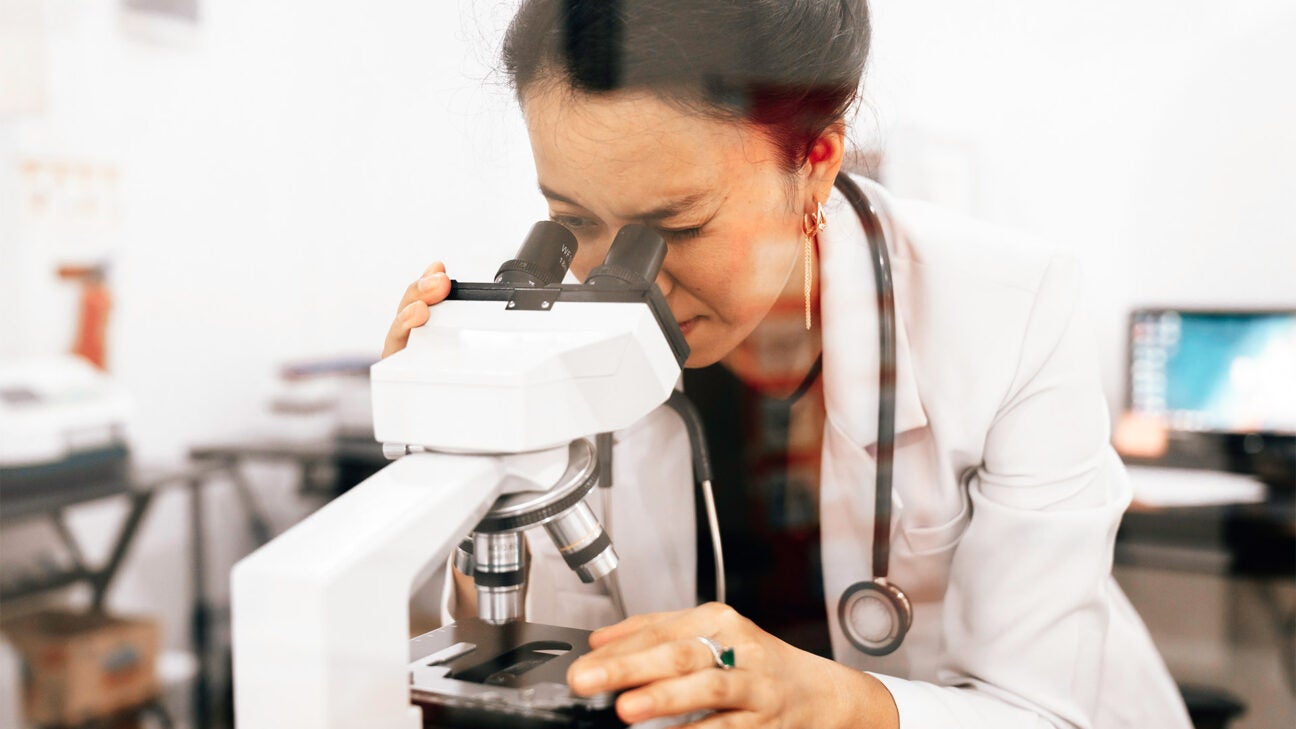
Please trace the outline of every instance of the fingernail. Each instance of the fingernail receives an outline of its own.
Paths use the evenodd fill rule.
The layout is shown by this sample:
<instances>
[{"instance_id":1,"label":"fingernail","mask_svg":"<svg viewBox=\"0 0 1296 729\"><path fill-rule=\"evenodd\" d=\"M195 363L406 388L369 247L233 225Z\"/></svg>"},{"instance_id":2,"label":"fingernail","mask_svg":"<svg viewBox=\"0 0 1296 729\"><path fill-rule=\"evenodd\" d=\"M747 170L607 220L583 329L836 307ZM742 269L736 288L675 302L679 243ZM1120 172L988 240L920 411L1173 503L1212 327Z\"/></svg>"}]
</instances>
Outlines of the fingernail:
<instances>
[{"instance_id":1,"label":"fingernail","mask_svg":"<svg viewBox=\"0 0 1296 729\"><path fill-rule=\"evenodd\" d=\"M626 720L633 721L648 714L652 708L652 701L651 697L640 694L633 694L624 697L618 702L623 716Z\"/></svg>"},{"instance_id":2,"label":"fingernail","mask_svg":"<svg viewBox=\"0 0 1296 729\"><path fill-rule=\"evenodd\" d=\"M605 682L607 678L607 673L605 669L597 667L587 668L576 670L572 677L572 682L573 686L581 690L588 691L594 691L600 688Z\"/></svg>"},{"instance_id":3,"label":"fingernail","mask_svg":"<svg viewBox=\"0 0 1296 729\"><path fill-rule=\"evenodd\" d=\"M446 273L436 272L419 280L418 287L420 291L426 291L439 284L440 281L447 278Z\"/></svg>"},{"instance_id":4,"label":"fingernail","mask_svg":"<svg viewBox=\"0 0 1296 729\"><path fill-rule=\"evenodd\" d=\"M412 321L414 317L415 304L411 303L404 308L399 315L400 321L402 325L409 325Z\"/></svg>"}]
</instances>

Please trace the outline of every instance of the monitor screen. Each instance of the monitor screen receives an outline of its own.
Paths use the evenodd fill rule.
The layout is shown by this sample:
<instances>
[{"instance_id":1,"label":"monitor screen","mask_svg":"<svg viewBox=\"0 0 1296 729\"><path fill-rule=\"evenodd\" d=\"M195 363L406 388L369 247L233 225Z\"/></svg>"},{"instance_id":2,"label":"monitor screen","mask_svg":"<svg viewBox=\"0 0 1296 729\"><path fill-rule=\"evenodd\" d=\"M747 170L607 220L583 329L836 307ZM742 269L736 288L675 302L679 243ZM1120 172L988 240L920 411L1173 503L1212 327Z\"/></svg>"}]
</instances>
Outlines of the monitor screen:
<instances>
[{"instance_id":1,"label":"monitor screen","mask_svg":"<svg viewBox=\"0 0 1296 729\"><path fill-rule=\"evenodd\" d=\"M1255 312L1139 310L1132 317L1130 339L1130 406L1136 412L1165 418L1171 430L1237 433L1262 432L1296 434L1296 310Z\"/></svg>"}]
</instances>

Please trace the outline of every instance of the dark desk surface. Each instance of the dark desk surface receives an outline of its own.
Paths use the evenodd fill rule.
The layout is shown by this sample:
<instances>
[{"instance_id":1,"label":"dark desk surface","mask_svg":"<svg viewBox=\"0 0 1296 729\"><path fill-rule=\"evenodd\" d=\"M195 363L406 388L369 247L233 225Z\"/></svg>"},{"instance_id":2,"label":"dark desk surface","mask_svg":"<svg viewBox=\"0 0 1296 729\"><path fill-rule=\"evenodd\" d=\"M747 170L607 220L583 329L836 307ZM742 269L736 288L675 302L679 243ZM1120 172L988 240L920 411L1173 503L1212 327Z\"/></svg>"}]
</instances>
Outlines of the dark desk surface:
<instances>
[{"instance_id":1,"label":"dark desk surface","mask_svg":"<svg viewBox=\"0 0 1296 729\"><path fill-rule=\"evenodd\" d=\"M1278 493L1261 503L1162 508L1152 508L1135 504L1125 513L1117 540L1117 562L1124 565L1161 567L1244 577L1296 579L1296 501L1290 493Z\"/></svg>"},{"instance_id":2,"label":"dark desk surface","mask_svg":"<svg viewBox=\"0 0 1296 729\"><path fill-rule=\"evenodd\" d=\"M340 438L333 440L307 441L303 442L283 441L236 442L205 444L191 448L190 457L196 460L269 460L282 459L302 461L348 459L370 461L376 464L386 464L390 461L383 456L381 444L371 439L367 440L347 438Z\"/></svg>"},{"instance_id":3,"label":"dark desk surface","mask_svg":"<svg viewBox=\"0 0 1296 729\"><path fill-rule=\"evenodd\" d=\"M276 462L296 464L301 470L298 492L307 495L328 498L336 497L390 463L383 454L381 444L370 438L339 438L310 441L282 441L266 440L202 444L190 449L189 455L195 462L228 466L240 490L248 495L253 489L239 473L239 465L251 462ZM245 500L251 505L252 497L244 495Z\"/></svg>"},{"instance_id":4,"label":"dark desk surface","mask_svg":"<svg viewBox=\"0 0 1296 729\"><path fill-rule=\"evenodd\" d=\"M8 527L21 520L40 519L52 525L63 544L65 559L0 577L0 601L23 599L49 593L77 584L88 584L92 591L92 605L100 609L156 492L172 487L197 487L215 472L225 468L221 463L161 468L122 463L103 474L87 474L79 478L68 475L67 479L47 478L35 487L8 489L0 499L0 527ZM66 511L79 505L106 498L125 499L130 506L116 530L106 560L96 568L87 562L67 522Z\"/></svg>"},{"instance_id":5,"label":"dark desk surface","mask_svg":"<svg viewBox=\"0 0 1296 729\"><path fill-rule=\"evenodd\" d=\"M181 485L206 477L220 468L220 464L189 464L172 467L142 466L132 464L125 478L97 479L65 483L59 487L30 492L17 492L0 497L0 523L12 522L38 515L51 513L75 505L104 498L122 495L129 496L150 493L172 486Z\"/></svg>"}]
</instances>

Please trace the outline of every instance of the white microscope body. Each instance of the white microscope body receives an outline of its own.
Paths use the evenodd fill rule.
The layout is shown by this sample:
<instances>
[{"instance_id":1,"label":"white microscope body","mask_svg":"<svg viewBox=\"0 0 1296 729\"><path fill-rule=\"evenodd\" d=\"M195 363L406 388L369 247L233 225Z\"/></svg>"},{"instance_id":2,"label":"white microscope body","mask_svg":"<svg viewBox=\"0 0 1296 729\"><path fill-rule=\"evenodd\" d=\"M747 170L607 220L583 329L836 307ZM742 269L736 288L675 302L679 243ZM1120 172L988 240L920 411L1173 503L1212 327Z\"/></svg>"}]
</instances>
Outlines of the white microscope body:
<instances>
[{"instance_id":1,"label":"white microscope body","mask_svg":"<svg viewBox=\"0 0 1296 729\"><path fill-rule=\"evenodd\" d=\"M438 567L504 493L548 490L568 470L572 441L628 426L665 402L675 385L687 348L658 292L641 290L637 296L611 282L609 286L524 286L456 284L451 299L432 307L429 322L412 333L406 349L374 365L371 373L376 437L392 450L406 454L237 564L231 577L236 721L240 729L331 728L414 729L423 725L419 708L410 704L411 679L408 601L415 580Z\"/></svg>"}]
</instances>

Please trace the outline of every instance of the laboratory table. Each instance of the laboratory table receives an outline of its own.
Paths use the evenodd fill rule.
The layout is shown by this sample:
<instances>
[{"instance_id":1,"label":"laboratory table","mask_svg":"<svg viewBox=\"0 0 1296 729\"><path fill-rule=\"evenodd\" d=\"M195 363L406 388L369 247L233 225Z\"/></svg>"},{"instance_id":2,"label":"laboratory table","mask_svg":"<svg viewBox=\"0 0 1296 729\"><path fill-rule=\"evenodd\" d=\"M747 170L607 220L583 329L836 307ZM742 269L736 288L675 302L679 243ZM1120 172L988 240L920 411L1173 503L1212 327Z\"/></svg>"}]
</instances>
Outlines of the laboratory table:
<instances>
[{"instance_id":1,"label":"laboratory table","mask_svg":"<svg viewBox=\"0 0 1296 729\"><path fill-rule=\"evenodd\" d=\"M253 543L259 545L267 543L275 534L244 471L244 466L253 463L284 463L296 465L299 469L298 494L327 501L345 491L390 463L382 454L382 446L371 438L339 438L314 441L277 441L272 439L203 444L190 449L189 456L194 463L214 469L229 479L241 504ZM201 640L202 656L208 656L214 648L227 651L224 668L228 679L224 685L214 685L213 672L205 672L198 695L196 713L199 727L232 724L232 678L229 674L228 646L211 646L212 624L222 617L216 608L208 604L205 590L199 590L195 608L193 633L196 645ZM195 519L195 525L202 520L200 513Z\"/></svg>"},{"instance_id":2,"label":"laboratory table","mask_svg":"<svg viewBox=\"0 0 1296 729\"><path fill-rule=\"evenodd\" d=\"M204 541L202 531L202 487L227 469L221 463L200 463L170 468L130 465L118 475L68 480L55 487L35 491L6 493L0 501L0 528L10 527L21 521L44 519L51 524L63 545L70 563L65 567L51 566L45 574L17 579L0 584L0 603L35 597L78 584L87 584L91 590L91 610L102 610L110 588L122 565L142 521L157 494L165 489L182 486L190 491L190 558L193 607L191 626L194 652L199 667L195 682L195 714L201 727L209 677L207 655ZM126 498L129 506L112 540L105 563L95 569L89 565L66 519L69 510L96 500ZM154 702L137 708L141 712L153 713L166 727L171 724L160 704Z\"/></svg>"},{"instance_id":3,"label":"laboratory table","mask_svg":"<svg viewBox=\"0 0 1296 729\"><path fill-rule=\"evenodd\" d=\"M1157 508L1134 503L1124 516L1117 537L1115 558L1117 565L1187 572L1249 580L1261 585L1296 581L1296 502L1291 491L1272 488L1262 503ZM1243 704L1229 693L1208 687L1180 686L1197 729L1222 728L1245 710ZM1296 607L1281 605L1274 591L1266 590L1262 594L1271 601L1275 624L1283 643L1279 650L1296 657ZM1296 674L1287 674L1288 684L1296 688Z\"/></svg>"}]
</instances>

